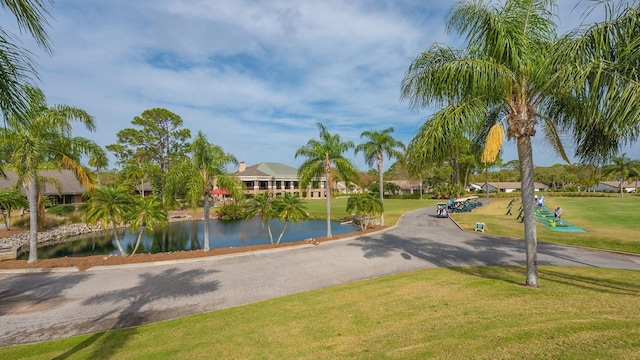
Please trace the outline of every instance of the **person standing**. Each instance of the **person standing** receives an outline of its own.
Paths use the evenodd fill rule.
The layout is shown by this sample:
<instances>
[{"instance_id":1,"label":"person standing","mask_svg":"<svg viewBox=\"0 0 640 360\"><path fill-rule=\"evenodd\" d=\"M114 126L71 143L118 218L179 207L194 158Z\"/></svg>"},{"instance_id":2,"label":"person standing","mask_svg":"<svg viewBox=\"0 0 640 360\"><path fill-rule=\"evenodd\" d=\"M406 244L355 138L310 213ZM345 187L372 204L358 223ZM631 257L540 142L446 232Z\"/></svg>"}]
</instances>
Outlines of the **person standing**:
<instances>
[{"instance_id":1,"label":"person standing","mask_svg":"<svg viewBox=\"0 0 640 360\"><path fill-rule=\"evenodd\" d=\"M562 210L560 206L559 206L555 209L554 218L554 223L561 222L561 218Z\"/></svg>"}]
</instances>

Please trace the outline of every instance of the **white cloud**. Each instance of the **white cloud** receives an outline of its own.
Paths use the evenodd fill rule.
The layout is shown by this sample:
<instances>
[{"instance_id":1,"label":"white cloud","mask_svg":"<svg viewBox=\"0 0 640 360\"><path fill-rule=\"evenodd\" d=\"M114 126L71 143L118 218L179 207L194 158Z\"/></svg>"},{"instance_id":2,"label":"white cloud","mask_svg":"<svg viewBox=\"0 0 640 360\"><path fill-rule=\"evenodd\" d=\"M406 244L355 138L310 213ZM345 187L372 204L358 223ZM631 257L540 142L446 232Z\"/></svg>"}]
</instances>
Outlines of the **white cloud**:
<instances>
[{"instance_id":1,"label":"white cloud","mask_svg":"<svg viewBox=\"0 0 640 360\"><path fill-rule=\"evenodd\" d=\"M62 103L84 108L96 117L98 132L92 135L79 132L103 145L114 143L118 131L131 126L131 120L146 109L163 107L181 116L194 135L200 129L213 141L249 164L272 160L298 166L302 160L294 158L295 150L319 135L315 123L323 122L331 132L339 132L343 139L358 143L360 132L394 126L397 138L407 143L428 113L426 109L417 114L409 111L408 105L399 102L400 83L405 70L417 55L435 42L461 46L461 41L445 33L446 15L455 1L387 0L368 1L318 0L293 1L217 0L135 0L64 0L57 2L51 12L54 18L50 32L55 48L55 56L40 55L39 68L43 88L51 104ZM580 24L581 7L569 13L574 2L562 0L559 5L562 32ZM546 165L560 160L541 151L535 161ZM363 171L367 168L360 156L353 159ZM515 149L507 148L504 158L515 158Z\"/></svg>"}]
</instances>

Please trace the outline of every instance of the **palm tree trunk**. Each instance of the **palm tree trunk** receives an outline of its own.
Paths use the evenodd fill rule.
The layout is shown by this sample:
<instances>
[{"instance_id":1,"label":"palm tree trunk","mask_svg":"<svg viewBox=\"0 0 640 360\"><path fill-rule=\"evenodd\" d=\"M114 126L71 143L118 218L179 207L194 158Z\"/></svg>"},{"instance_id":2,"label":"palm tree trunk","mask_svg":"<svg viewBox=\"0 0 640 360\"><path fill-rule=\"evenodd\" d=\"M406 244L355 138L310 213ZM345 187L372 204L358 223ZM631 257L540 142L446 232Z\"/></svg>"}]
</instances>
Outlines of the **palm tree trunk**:
<instances>
[{"instance_id":1,"label":"palm tree trunk","mask_svg":"<svg viewBox=\"0 0 640 360\"><path fill-rule=\"evenodd\" d=\"M36 177L32 176L27 180L28 186L27 193L28 191L28 198L30 214L30 243L29 241L30 246L28 263L32 263L38 261L37 250L37 235L38 217L37 212L38 190L38 186Z\"/></svg>"},{"instance_id":2,"label":"palm tree trunk","mask_svg":"<svg viewBox=\"0 0 640 360\"><path fill-rule=\"evenodd\" d=\"M331 206L330 200L331 196L330 192L325 188L326 200L326 204L327 224L327 238L331 238L332 237L330 216L331 212L330 206ZM326 170L327 187L329 184L330 174L330 170Z\"/></svg>"},{"instance_id":3,"label":"palm tree trunk","mask_svg":"<svg viewBox=\"0 0 640 360\"><path fill-rule=\"evenodd\" d=\"M133 250L131 255L133 256L136 252L141 242L143 231L144 233L145 227L146 226L141 226L140 229L135 246Z\"/></svg>"},{"instance_id":4,"label":"palm tree trunk","mask_svg":"<svg viewBox=\"0 0 640 360\"><path fill-rule=\"evenodd\" d=\"M127 254L124 249L123 249L118 237L117 232L117 225L115 224L113 224L113 232L115 241L121 256L126 257L127 255Z\"/></svg>"},{"instance_id":5,"label":"palm tree trunk","mask_svg":"<svg viewBox=\"0 0 640 360\"><path fill-rule=\"evenodd\" d=\"M268 219L267 218L266 223L267 229L271 245L272 243L273 245L273 236L272 231L270 225L270 220Z\"/></svg>"},{"instance_id":6,"label":"palm tree trunk","mask_svg":"<svg viewBox=\"0 0 640 360\"><path fill-rule=\"evenodd\" d=\"M45 230L45 214L43 200L42 195L39 189L37 189L37 230L40 232Z\"/></svg>"},{"instance_id":7,"label":"palm tree trunk","mask_svg":"<svg viewBox=\"0 0 640 360\"><path fill-rule=\"evenodd\" d=\"M526 257L526 285L539 287L537 261L537 239L535 217L535 191L533 178L534 173L531 138L528 136L521 136L517 138L517 147L519 159L521 165L520 169L521 173L522 201L524 214L523 219L525 235Z\"/></svg>"},{"instance_id":8,"label":"palm tree trunk","mask_svg":"<svg viewBox=\"0 0 640 360\"><path fill-rule=\"evenodd\" d=\"M281 232L277 240L276 244L279 244L284 234L286 229L289 222L287 221L285 221L285 223Z\"/></svg>"},{"instance_id":9,"label":"palm tree trunk","mask_svg":"<svg viewBox=\"0 0 640 360\"><path fill-rule=\"evenodd\" d=\"M209 198L208 194L205 194L203 198L204 216L204 227L203 250L205 251L209 251L210 249L210 236L209 227L210 207Z\"/></svg>"},{"instance_id":10,"label":"palm tree trunk","mask_svg":"<svg viewBox=\"0 0 640 360\"><path fill-rule=\"evenodd\" d=\"M488 174L488 164L485 164L485 198L489 198L489 188L488 179L489 181Z\"/></svg>"},{"instance_id":11,"label":"palm tree trunk","mask_svg":"<svg viewBox=\"0 0 640 360\"><path fill-rule=\"evenodd\" d=\"M382 154L378 152L378 159L377 163L379 178L379 190L381 203L382 203L384 199L383 192L383 174L382 170L383 170ZM383 226L384 224L384 214L385 213L381 212L380 217L380 225Z\"/></svg>"},{"instance_id":12,"label":"palm tree trunk","mask_svg":"<svg viewBox=\"0 0 640 360\"><path fill-rule=\"evenodd\" d=\"M621 199L623 196L623 179L621 176L620 182L620 186L619 184L620 190Z\"/></svg>"}]
</instances>

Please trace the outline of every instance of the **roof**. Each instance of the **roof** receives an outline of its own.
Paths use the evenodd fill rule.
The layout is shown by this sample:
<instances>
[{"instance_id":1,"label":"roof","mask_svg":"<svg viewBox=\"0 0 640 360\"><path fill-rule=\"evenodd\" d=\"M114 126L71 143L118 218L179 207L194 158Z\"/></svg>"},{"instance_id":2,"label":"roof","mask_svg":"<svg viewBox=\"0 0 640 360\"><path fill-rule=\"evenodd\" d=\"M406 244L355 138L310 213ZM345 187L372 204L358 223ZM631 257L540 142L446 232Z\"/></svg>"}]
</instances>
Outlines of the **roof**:
<instances>
[{"instance_id":1,"label":"roof","mask_svg":"<svg viewBox=\"0 0 640 360\"><path fill-rule=\"evenodd\" d=\"M233 174L240 177L263 177L288 178L297 178L297 169L293 167L281 163L267 162L262 162L260 163L246 167L245 171L237 171Z\"/></svg>"},{"instance_id":2,"label":"roof","mask_svg":"<svg viewBox=\"0 0 640 360\"><path fill-rule=\"evenodd\" d=\"M599 181L599 185L600 184L612 187L618 189L620 185L620 181ZM634 188L636 187L636 183L635 181L631 182L627 181L627 183L623 182L622 187L625 188Z\"/></svg>"},{"instance_id":3,"label":"roof","mask_svg":"<svg viewBox=\"0 0 640 360\"><path fill-rule=\"evenodd\" d=\"M399 186L402 189L411 189L420 188L421 184L421 182L417 180L389 180L383 182L392 183Z\"/></svg>"},{"instance_id":4,"label":"roof","mask_svg":"<svg viewBox=\"0 0 640 360\"><path fill-rule=\"evenodd\" d=\"M498 189L521 189L521 182L489 182L488 184L492 187ZM542 183L538 182L534 182L534 188L539 189L549 188L548 187L548 186ZM485 183L475 183L481 187L485 187L484 186Z\"/></svg>"},{"instance_id":5,"label":"roof","mask_svg":"<svg viewBox=\"0 0 640 360\"><path fill-rule=\"evenodd\" d=\"M59 193L54 184L46 182L45 187L42 193L44 195L75 195L84 193L86 189L71 170L43 170L38 172L38 176L51 178L59 182L61 188ZM7 178L0 177L0 189L9 188L14 188L19 179L17 175L14 171L7 170L6 172ZM21 184L18 184L18 189L22 189Z\"/></svg>"}]
</instances>

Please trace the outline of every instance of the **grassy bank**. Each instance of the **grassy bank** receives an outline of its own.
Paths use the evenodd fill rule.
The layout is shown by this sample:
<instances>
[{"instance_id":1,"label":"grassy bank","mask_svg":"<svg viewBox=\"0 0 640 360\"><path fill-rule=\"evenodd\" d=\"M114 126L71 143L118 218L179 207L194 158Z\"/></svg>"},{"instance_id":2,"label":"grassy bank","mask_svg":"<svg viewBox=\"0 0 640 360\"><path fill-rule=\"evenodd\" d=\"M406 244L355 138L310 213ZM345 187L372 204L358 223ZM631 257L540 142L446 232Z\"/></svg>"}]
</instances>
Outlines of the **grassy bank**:
<instances>
[{"instance_id":1,"label":"grassy bank","mask_svg":"<svg viewBox=\"0 0 640 360\"><path fill-rule=\"evenodd\" d=\"M636 305L640 292L640 272L589 268L540 267L542 289L532 289L521 286L523 267L465 267L432 269L384 277L280 298L240 307L134 328L76 337L51 342L0 349L2 359L192 359L206 358L229 359L491 359L627 359L640 357L640 308Z\"/></svg>"},{"instance_id":2,"label":"grassy bank","mask_svg":"<svg viewBox=\"0 0 640 360\"><path fill-rule=\"evenodd\" d=\"M435 205L439 201L430 199L420 200L412 200L384 199L384 207L385 225L394 225L403 213L409 211L418 209L423 207ZM326 219L326 201L323 199L306 200L307 210L312 218L317 219ZM349 215L346 211L348 197L338 197L331 200L331 220L339 220Z\"/></svg>"},{"instance_id":3,"label":"grassy bank","mask_svg":"<svg viewBox=\"0 0 640 360\"><path fill-rule=\"evenodd\" d=\"M555 197L545 196L545 205L551 209L561 205L563 212L563 219L585 230L585 233L569 233L554 231L541 225L537 226L538 241L542 241L636 253L640 253L640 223L638 219L638 211L640 207L640 197L575 198ZM453 214L453 218L466 229L473 230L476 222L484 222L488 228L488 233L518 238L524 238L524 231L523 224L516 220L521 202L517 203L514 207L511 215L505 215L507 211L507 206L511 199L505 198L491 199L491 203L475 210L471 213L461 213Z\"/></svg>"}]
</instances>

